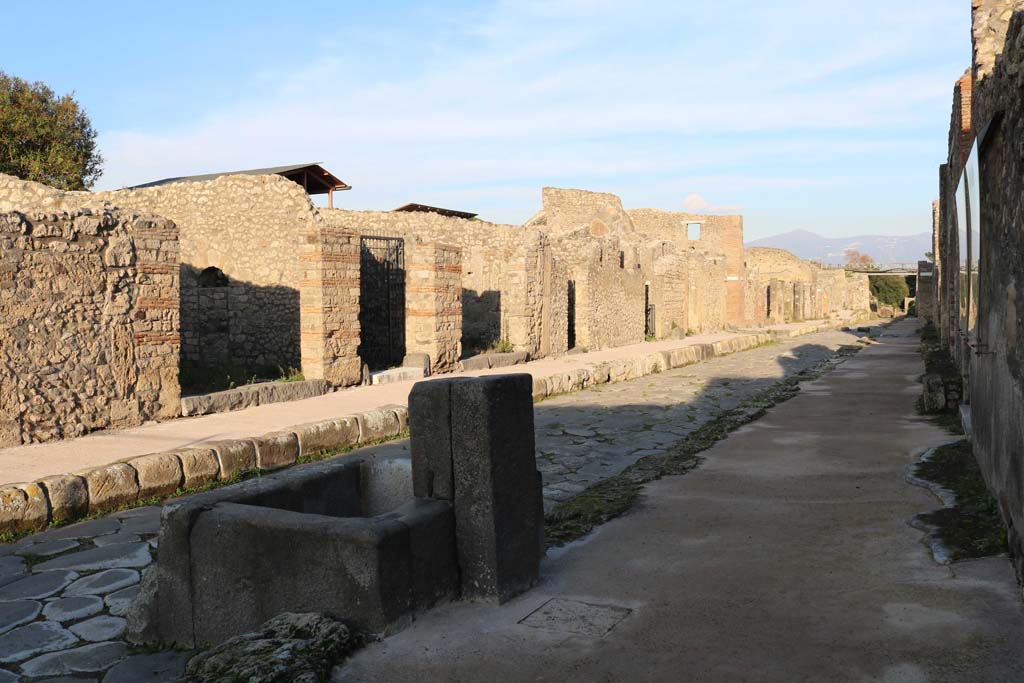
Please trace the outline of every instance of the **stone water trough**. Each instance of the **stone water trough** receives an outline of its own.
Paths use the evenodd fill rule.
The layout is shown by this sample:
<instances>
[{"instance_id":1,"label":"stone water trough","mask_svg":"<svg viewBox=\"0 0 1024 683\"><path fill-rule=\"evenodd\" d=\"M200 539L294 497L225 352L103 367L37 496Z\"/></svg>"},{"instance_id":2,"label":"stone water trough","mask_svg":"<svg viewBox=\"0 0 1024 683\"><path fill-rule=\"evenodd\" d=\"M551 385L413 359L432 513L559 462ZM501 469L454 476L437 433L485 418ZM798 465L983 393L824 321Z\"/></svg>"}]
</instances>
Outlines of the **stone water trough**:
<instances>
[{"instance_id":1,"label":"stone water trough","mask_svg":"<svg viewBox=\"0 0 1024 683\"><path fill-rule=\"evenodd\" d=\"M535 584L543 551L543 517L540 478L534 460L532 381L528 374L469 379L444 379L416 384L409 398L412 459L393 456L349 456L296 468L169 503L163 510L155 590L148 606L150 630L145 637L190 648L219 643L237 634L248 632L282 612L322 612L370 631L385 632L401 626L416 612L456 597L505 601Z\"/></svg>"}]
</instances>

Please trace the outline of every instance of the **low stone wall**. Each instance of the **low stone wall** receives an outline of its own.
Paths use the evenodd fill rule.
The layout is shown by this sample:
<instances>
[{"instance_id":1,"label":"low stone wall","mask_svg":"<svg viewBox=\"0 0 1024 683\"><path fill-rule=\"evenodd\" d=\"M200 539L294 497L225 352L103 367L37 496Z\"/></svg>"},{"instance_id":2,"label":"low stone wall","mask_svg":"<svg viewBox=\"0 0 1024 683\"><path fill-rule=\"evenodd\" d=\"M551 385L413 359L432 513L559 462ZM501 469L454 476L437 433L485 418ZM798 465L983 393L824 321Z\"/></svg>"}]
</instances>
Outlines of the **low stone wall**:
<instances>
[{"instance_id":1,"label":"low stone wall","mask_svg":"<svg viewBox=\"0 0 1024 683\"><path fill-rule=\"evenodd\" d=\"M93 430L137 425L148 419L176 417L179 409L178 360L179 336L178 293L178 235L176 226L168 220L115 211L82 211L32 214L10 213L0 215L0 447L76 437Z\"/></svg>"},{"instance_id":2,"label":"low stone wall","mask_svg":"<svg viewBox=\"0 0 1024 683\"><path fill-rule=\"evenodd\" d=\"M331 384L325 380L305 380L288 382L265 382L212 393L183 397L181 401L181 415L186 416L195 416L239 410L260 405L301 400L329 393L332 389Z\"/></svg>"}]
</instances>

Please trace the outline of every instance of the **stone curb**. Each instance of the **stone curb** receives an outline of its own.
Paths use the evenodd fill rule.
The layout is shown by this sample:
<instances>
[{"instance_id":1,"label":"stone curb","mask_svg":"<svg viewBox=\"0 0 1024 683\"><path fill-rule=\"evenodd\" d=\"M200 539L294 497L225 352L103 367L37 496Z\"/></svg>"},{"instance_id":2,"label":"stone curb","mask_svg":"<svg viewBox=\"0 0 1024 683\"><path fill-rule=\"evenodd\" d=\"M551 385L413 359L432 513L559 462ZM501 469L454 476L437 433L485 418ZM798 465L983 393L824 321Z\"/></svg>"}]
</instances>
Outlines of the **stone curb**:
<instances>
[{"instance_id":1,"label":"stone curb","mask_svg":"<svg viewBox=\"0 0 1024 683\"><path fill-rule=\"evenodd\" d=\"M31 483L0 486L0 533L19 533L42 529L51 522L70 522L90 514L118 508L152 497L169 496L182 488L193 489L223 481L247 470L271 471L289 467L306 459L313 459L327 451L391 439L406 430L408 411L406 406L390 405L361 413L300 425L256 437L209 442L169 452L143 455L127 460L66 475L50 476ZM581 367L569 372L533 377L533 400L537 401L602 384L626 381L762 346L773 341L856 325L857 319L793 330L745 334L716 342L694 345ZM249 388L249 393L258 397L258 393Z\"/></svg>"},{"instance_id":2,"label":"stone curb","mask_svg":"<svg viewBox=\"0 0 1024 683\"><path fill-rule=\"evenodd\" d=\"M154 497L169 497L183 488L194 489L231 478L248 470L272 471L290 467L305 458L313 459L327 451L392 439L405 430L409 416L405 406L391 405L358 414L301 425L251 438L213 441L174 451L149 454L67 475L50 476L33 483L0 486L0 533L19 533L40 530L52 522L71 522L93 513L112 510Z\"/></svg>"}]
</instances>

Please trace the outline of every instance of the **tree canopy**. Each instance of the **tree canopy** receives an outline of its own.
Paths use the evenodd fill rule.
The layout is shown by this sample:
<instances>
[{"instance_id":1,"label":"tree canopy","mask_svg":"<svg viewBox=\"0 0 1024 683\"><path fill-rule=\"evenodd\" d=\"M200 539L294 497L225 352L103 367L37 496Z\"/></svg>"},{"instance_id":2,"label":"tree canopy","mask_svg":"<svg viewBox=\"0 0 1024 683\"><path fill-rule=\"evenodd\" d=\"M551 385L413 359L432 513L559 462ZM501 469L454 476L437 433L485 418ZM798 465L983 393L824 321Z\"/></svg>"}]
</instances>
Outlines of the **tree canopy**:
<instances>
[{"instance_id":1,"label":"tree canopy","mask_svg":"<svg viewBox=\"0 0 1024 683\"><path fill-rule=\"evenodd\" d=\"M871 275L870 280L870 291L882 305L902 306L905 299L910 295L909 286L905 277L896 275Z\"/></svg>"},{"instance_id":2,"label":"tree canopy","mask_svg":"<svg viewBox=\"0 0 1024 683\"><path fill-rule=\"evenodd\" d=\"M96 147L96 133L87 115L71 94L58 96L42 82L31 83L0 71L0 172L66 190L89 189L101 175L103 160Z\"/></svg>"},{"instance_id":3,"label":"tree canopy","mask_svg":"<svg viewBox=\"0 0 1024 683\"><path fill-rule=\"evenodd\" d=\"M847 249L844 253L847 261L847 265L856 268L870 268L875 265L874 259L869 255L858 251L854 249Z\"/></svg>"}]
</instances>

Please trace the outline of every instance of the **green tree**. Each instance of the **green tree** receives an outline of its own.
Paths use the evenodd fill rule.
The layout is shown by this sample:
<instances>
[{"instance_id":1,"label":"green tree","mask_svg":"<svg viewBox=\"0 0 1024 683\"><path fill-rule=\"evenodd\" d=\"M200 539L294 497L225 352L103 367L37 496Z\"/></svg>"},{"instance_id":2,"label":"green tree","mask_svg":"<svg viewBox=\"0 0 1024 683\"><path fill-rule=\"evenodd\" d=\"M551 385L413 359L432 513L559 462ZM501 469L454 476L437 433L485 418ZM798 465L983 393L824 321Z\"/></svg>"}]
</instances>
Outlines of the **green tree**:
<instances>
[{"instance_id":1,"label":"green tree","mask_svg":"<svg viewBox=\"0 0 1024 683\"><path fill-rule=\"evenodd\" d=\"M876 276L872 275L870 278L870 288L871 292L882 305L902 306L905 298L909 297L909 286L904 277L896 275L882 275Z\"/></svg>"},{"instance_id":2,"label":"green tree","mask_svg":"<svg viewBox=\"0 0 1024 683\"><path fill-rule=\"evenodd\" d=\"M0 71L0 172L66 190L80 190L90 188L102 173L103 160L96 147L96 134L89 119L71 93L59 97L47 86L40 82L31 83Z\"/></svg>"}]
</instances>

